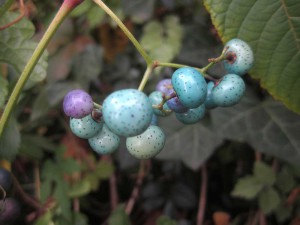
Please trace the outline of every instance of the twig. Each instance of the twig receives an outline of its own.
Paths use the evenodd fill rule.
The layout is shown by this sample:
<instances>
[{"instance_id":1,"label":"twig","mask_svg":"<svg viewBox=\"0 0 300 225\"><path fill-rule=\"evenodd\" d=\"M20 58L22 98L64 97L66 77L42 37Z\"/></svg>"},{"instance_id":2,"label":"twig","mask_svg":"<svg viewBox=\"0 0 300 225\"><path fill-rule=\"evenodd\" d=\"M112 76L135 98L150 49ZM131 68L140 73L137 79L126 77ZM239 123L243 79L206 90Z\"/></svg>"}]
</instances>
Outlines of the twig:
<instances>
[{"instance_id":1,"label":"twig","mask_svg":"<svg viewBox=\"0 0 300 225\"><path fill-rule=\"evenodd\" d=\"M19 195L22 200L32 207L37 210L41 210L43 207L36 199L26 193L22 188L20 184L14 175L12 173L13 183L14 181L14 186L18 195Z\"/></svg>"},{"instance_id":2,"label":"twig","mask_svg":"<svg viewBox=\"0 0 300 225\"><path fill-rule=\"evenodd\" d=\"M202 179L200 193L199 204L197 216L197 225L202 225L204 220L205 211L206 207L206 203L207 185L208 176L207 175L207 169L205 164L204 163L201 169L201 173Z\"/></svg>"},{"instance_id":3,"label":"twig","mask_svg":"<svg viewBox=\"0 0 300 225\"><path fill-rule=\"evenodd\" d=\"M116 209L119 201L119 198L117 188L117 181L115 171L110 177L109 181L110 187L110 199L111 207L112 211ZM109 157L109 161L112 163L111 157L110 159Z\"/></svg>"},{"instance_id":4,"label":"twig","mask_svg":"<svg viewBox=\"0 0 300 225\"><path fill-rule=\"evenodd\" d=\"M146 173L146 162L148 161L143 161L143 159L140 163L140 166L136 181L133 191L132 191L130 199L129 199L125 208L125 211L127 215L130 215L132 211L136 201L139 195L141 186L145 177Z\"/></svg>"},{"instance_id":5,"label":"twig","mask_svg":"<svg viewBox=\"0 0 300 225\"><path fill-rule=\"evenodd\" d=\"M259 225L267 225L267 223L265 215L261 210L258 211L259 215Z\"/></svg>"},{"instance_id":6,"label":"twig","mask_svg":"<svg viewBox=\"0 0 300 225\"><path fill-rule=\"evenodd\" d=\"M41 187L40 180L40 173L39 166L37 162L35 162L34 167L34 177L35 195L36 199L39 200L40 198L40 185Z\"/></svg>"}]
</instances>

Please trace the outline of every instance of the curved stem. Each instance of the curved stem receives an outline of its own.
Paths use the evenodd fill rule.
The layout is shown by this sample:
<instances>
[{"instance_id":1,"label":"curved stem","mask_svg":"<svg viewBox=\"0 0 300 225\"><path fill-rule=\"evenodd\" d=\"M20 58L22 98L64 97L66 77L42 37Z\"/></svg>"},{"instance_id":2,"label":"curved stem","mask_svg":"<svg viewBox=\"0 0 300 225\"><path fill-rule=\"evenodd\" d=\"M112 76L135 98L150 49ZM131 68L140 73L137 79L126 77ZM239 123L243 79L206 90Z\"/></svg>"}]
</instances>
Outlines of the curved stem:
<instances>
[{"instance_id":1,"label":"curved stem","mask_svg":"<svg viewBox=\"0 0 300 225\"><path fill-rule=\"evenodd\" d=\"M197 225L202 225L204 221L205 210L206 206L207 182L208 178L207 177L207 172L206 165L204 164L201 169L202 181L200 193L199 206L197 216Z\"/></svg>"},{"instance_id":2,"label":"curved stem","mask_svg":"<svg viewBox=\"0 0 300 225\"><path fill-rule=\"evenodd\" d=\"M0 27L0 30L3 30L19 22L25 15L25 8L23 0L18 1L20 2L20 13L21 13L16 19L5 25Z\"/></svg>"},{"instance_id":3,"label":"curved stem","mask_svg":"<svg viewBox=\"0 0 300 225\"><path fill-rule=\"evenodd\" d=\"M50 40L59 26L67 15L71 12L73 8L68 1L64 1L58 12L54 18L43 36L25 67L16 84L11 95L3 112L0 122L0 137L1 137L8 120L15 105L25 84L34 68L45 49Z\"/></svg>"},{"instance_id":4,"label":"curved stem","mask_svg":"<svg viewBox=\"0 0 300 225\"><path fill-rule=\"evenodd\" d=\"M107 7L103 1L99 0L93 0L96 4L104 10L117 24L122 30L125 34L131 41L136 48L142 56L148 65L152 63L152 59L150 57L143 48L140 44L128 29L120 19L115 15L113 11L112 11Z\"/></svg>"},{"instance_id":5,"label":"curved stem","mask_svg":"<svg viewBox=\"0 0 300 225\"><path fill-rule=\"evenodd\" d=\"M139 86L138 90L141 91L143 90L152 72L154 67L152 66L154 65L148 65L146 70L144 74L141 82Z\"/></svg>"}]
</instances>

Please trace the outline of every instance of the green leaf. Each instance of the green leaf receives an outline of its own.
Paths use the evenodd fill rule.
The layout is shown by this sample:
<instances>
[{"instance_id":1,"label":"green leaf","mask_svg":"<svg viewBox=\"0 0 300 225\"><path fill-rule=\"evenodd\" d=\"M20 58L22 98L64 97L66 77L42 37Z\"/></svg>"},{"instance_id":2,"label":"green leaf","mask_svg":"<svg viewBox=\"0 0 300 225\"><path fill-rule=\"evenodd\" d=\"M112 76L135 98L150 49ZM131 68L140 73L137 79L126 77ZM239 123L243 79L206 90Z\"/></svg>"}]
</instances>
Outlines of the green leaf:
<instances>
[{"instance_id":1,"label":"green leaf","mask_svg":"<svg viewBox=\"0 0 300 225\"><path fill-rule=\"evenodd\" d=\"M147 24L144 28L143 35L140 41L142 45L152 58L164 62L168 62L172 61L179 52L181 48L181 43L183 35L183 30L179 22L178 17L173 16L167 16L162 24L157 21L152 21Z\"/></svg>"},{"instance_id":2,"label":"green leaf","mask_svg":"<svg viewBox=\"0 0 300 225\"><path fill-rule=\"evenodd\" d=\"M105 161L100 161L96 166L95 173L94 171L95 175L99 178L97 179L107 179L112 175L114 171L114 167L112 163Z\"/></svg>"},{"instance_id":3,"label":"green leaf","mask_svg":"<svg viewBox=\"0 0 300 225\"><path fill-rule=\"evenodd\" d=\"M177 225L177 222L173 220L166 216L161 216L157 219L156 224L157 225Z\"/></svg>"},{"instance_id":4,"label":"green leaf","mask_svg":"<svg viewBox=\"0 0 300 225\"><path fill-rule=\"evenodd\" d=\"M275 173L272 168L268 165L260 161L256 161L254 165L254 175L257 180L262 184L267 186L271 186L274 184L276 177Z\"/></svg>"},{"instance_id":5,"label":"green leaf","mask_svg":"<svg viewBox=\"0 0 300 225\"><path fill-rule=\"evenodd\" d=\"M254 78L260 80L262 86L268 90L275 98L281 100L292 110L300 113L299 83L300 81L299 72L300 50L300 1L296 0L283 1L277 0L247 0L226 0L222 1L216 0L204 0L204 4L211 15L212 20L221 38L225 42L236 37L247 41L251 46L254 52L255 60L254 68L250 71L250 75Z\"/></svg>"},{"instance_id":6,"label":"green leaf","mask_svg":"<svg viewBox=\"0 0 300 225\"><path fill-rule=\"evenodd\" d=\"M88 223L88 219L86 215L81 213L75 212L73 214L73 225L87 225Z\"/></svg>"},{"instance_id":7,"label":"green leaf","mask_svg":"<svg viewBox=\"0 0 300 225\"><path fill-rule=\"evenodd\" d=\"M99 75L102 69L103 55L103 49L97 45L88 45L83 51L76 55L73 59L72 72L75 76L78 83L80 83L83 88L83 89L87 89L89 86L91 81L94 81Z\"/></svg>"},{"instance_id":8,"label":"green leaf","mask_svg":"<svg viewBox=\"0 0 300 225\"><path fill-rule=\"evenodd\" d=\"M24 17L21 21L10 27L6 29L0 31L0 37L1 35L0 44L0 61L10 64L16 70L18 74L22 74L21 73L35 49L37 44L31 40L34 33L34 27L32 23ZM25 86L25 88L31 87L38 82L42 81L46 77L47 59L47 55L46 51L45 51L31 74L30 77ZM14 13L7 12L1 18L0 22L0 26L12 21L18 17L18 14Z\"/></svg>"},{"instance_id":9,"label":"green leaf","mask_svg":"<svg viewBox=\"0 0 300 225\"><path fill-rule=\"evenodd\" d=\"M21 140L21 136L15 118L11 116L5 128L3 133L0 138L0 158L6 159L11 161L12 160L16 157L17 153L18 153Z\"/></svg>"},{"instance_id":10,"label":"green leaf","mask_svg":"<svg viewBox=\"0 0 300 225\"><path fill-rule=\"evenodd\" d=\"M262 184L253 176L248 176L238 179L233 191L232 191L231 195L235 197L239 197L247 199L254 199L263 188L263 184Z\"/></svg>"},{"instance_id":11,"label":"green leaf","mask_svg":"<svg viewBox=\"0 0 300 225\"><path fill-rule=\"evenodd\" d=\"M134 1L121 1L121 5L123 10L126 15L130 16L132 20L136 23L143 23L149 20L153 14L155 2L154 0L143 1L145 0L136 0Z\"/></svg>"},{"instance_id":12,"label":"green leaf","mask_svg":"<svg viewBox=\"0 0 300 225\"><path fill-rule=\"evenodd\" d=\"M264 189L261 193L260 191L258 202L260 209L266 214L268 214L272 212L279 206L280 202L280 198L278 192L273 188L267 188L269 189Z\"/></svg>"},{"instance_id":13,"label":"green leaf","mask_svg":"<svg viewBox=\"0 0 300 225\"><path fill-rule=\"evenodd\" d=\"M258 101L251 91L249 90L240 103L232 107L222 108L218 108L211 111L211 116L215 132L222 137L237 141L249 143L255 150L275 156L294 164L298 164L300 160L300 141L299 137L300 129L300 116L290 111L280 103L270 99L268 99L262 102Z\"/></svg>"},{"instance_id":14,"label":"green leaf","mask_svg":"<svg viewBox=\"0 0 300 225\"><path fill-rule=\"evenodd\" d=\"M276 181L276 187L278 187L278 189L284 193L286 193L290 192L296 183L295 184L295 180L291 173L284 167L283 168L279 173L278 173Z\"/></svg>"},{"instance_id":15,"label":"green leaf","mask_svg":"<svg viewBox=\"0 0 300 225\"><path fill-rule=\"evenodd\" d=\"M286 204L282 203L281 203L279 207L276 208L275 213L276 218L278 222L282 223L286 220L291 217L293 211L293 207L291 206L287 206Z\"/></svg>"},{"instance_id":16,"label":"green leaf","mask_svg":"<svg viewBox=\"0 0 300 225\"><path fill-rule=\"evenodd\" d=\"M212 131L206 126L202 122L192 125L185 125L176 120L175 116L172 115L159 121L160 126L162 127L167 137L164 149L158 154L157 158L161 159L170 160L182 160L185 165L194 170L197 170L211 155L215 151L218 146L222 144L223 139L219 137L216 133Z\"/></svg>"},{"instance_id":17,"label":"green leaf","mask_svg":"<svg viewBox=\"0 0 300 225\"><path fill-rule=\"evenodd\" d=\"M86 179L84 179L77 182L71 186L69 192L68 191L68 196L72 198L81 197L87 194L91 191L91 186L90 182Z\"/></svg>"},{"instance_id":18,"label":"green leaf","mask_svg":"<svg viewBox=\"0 0 300 225\"><path fill-rule=\"evenodd\" d=\"M47 212L38 218L34 223L34 225L51 225L53 223L52 220L52 215L51 211L47 211Z\"/></svg>"},{"instance_id":19,"label":"green leaf","mask_svg":"<svg viewBox=\"0 0 300 225\"><path fill-rule=\"evenodd\" d=\"M0 71L0 109L3 108L5 103L6 97L8 93L8 83L7 79L5 79L2 75Z\"/></svg>"},{"instance_id":20,"label":"green leaf","mask_svg":"<svg viewBox=\"0 0 300 225\"><path fill-rule=\"evenodd\" d=\"M108 225L131 225L130 219L128 215L125 212L125 207L123 205L119 205L112 213L109 218L108 221Z\"/></svg>"}]
</instances>

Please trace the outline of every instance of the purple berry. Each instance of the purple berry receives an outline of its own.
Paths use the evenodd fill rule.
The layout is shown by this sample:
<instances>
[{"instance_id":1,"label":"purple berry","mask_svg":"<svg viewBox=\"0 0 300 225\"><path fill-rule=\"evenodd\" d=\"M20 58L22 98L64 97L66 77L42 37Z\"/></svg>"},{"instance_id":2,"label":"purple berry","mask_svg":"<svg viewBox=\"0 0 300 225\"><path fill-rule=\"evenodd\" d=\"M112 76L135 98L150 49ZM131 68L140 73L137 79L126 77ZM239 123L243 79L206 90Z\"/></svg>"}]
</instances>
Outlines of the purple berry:
<instances>
[{"instance_id":1,"label":"purple berry","mask_svg":"<svg viewBox=\"0 0 300 225\"><path fill-rule=\"evenodd\" d=\"M169 90L170 89L174 88L172 86L172 84L171 79L167 78L168 79L164 79L158 82L158 84L156 86L156 91L163 92L161 93L166 94Z\"/></svg>"},{"instance_id":2,"label":"purple berry","mask_svg":"<svg viewBox=\"0 0 300 225\"><path fill-rule=\"evenodd\" d=\"M169 108L173 111L177 113L182 113L187 111L188 109L187 107L182 104L177 96L176 96L172 98L166 102ZM169 89L167 94L166 95L166 96L170 96L175 94L175 93L174 89Z\"/></svg>"},{"instance_id":3,"label":"purple berry","mask_svg":"<svg viewBox=\"0 0 300 225\"><path fill-rule=\"evenodd\" d=\"M10 173L10 172L3 168L0 168L0 185L5 191L9 191L8 190L12 184L12 177ZM0 192L1 194L1 190Z\"/></svg>"},{"instance_id":4,"label":"purple berry","mask_svg":"<svg viewBox=\"0 0 300 225\"><path fill-rule=\"evenodd\" d=\"M64 98L63 105L63 107L64 111L67 116L74 118L82 118L88 115L92 112L93 108L93 101L90 95L84 91L79 89L78 89L70 91Z\"/></svg>"},{"instance_id":5,"label":"purple berry","mask_svg":"<svg viewBox=\"0 0 300 225\"><path fill-rule=\"evenodd\" d=\"M0 203L0 224L5 224L13 222L19 215L20 213L20 206L18 202L15 199L11 198L6 198L5 200L1 200Z\"/></svg>"}]
</instances>

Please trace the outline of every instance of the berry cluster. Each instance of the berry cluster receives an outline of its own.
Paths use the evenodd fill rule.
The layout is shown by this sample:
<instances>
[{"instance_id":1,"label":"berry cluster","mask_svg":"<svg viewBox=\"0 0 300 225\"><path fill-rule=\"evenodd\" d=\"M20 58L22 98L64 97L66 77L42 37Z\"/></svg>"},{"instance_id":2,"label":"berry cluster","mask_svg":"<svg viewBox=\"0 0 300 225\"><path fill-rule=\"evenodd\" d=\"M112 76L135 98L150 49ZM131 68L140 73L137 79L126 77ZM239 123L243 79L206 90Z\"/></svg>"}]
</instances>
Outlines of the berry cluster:
<instances>
[{"instance_id":1,"label":"berry cluster","mask_svg":"<svg viewBox=\"0 0 300 225\"><path fill-rule=\"evenodd\" d=\"M147 159L155 156L163 149L166 137L162 129L157 126L157 116L164 117L169 115L174 112L178 120L185 124L194 124L204 117L206 110L218 107L228 107L237 104L245 93L245 84L241 76L247 72L252 66L253 62L253 54L251 49L248 44L239 39L233 39L225 45L222 56L213 60L216 62L223 61L225 69L228 73L218 80L214 79L210 80L206 80L204 74L199 70L189 67L182 67L176 70L172 75L171 79L163 79L157 84L156 89L148 96L140 90L134 89L125 89L116 91L112 93L103 101L102 106L93 103L91 96L82 90L74 90L70 92L65 96L63 104L65 114L70 117L70 127L73 133L79 137L87 139L92 149L101 154L108 154L114 152L119 146L121 136L126 137L126 146L129 153L139 159Z\"/></svg>"}]
</instances>

